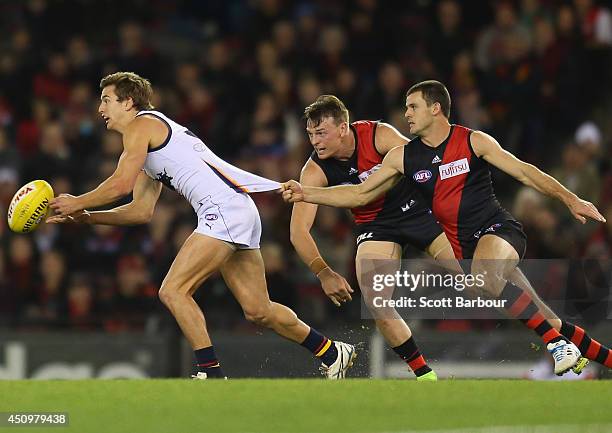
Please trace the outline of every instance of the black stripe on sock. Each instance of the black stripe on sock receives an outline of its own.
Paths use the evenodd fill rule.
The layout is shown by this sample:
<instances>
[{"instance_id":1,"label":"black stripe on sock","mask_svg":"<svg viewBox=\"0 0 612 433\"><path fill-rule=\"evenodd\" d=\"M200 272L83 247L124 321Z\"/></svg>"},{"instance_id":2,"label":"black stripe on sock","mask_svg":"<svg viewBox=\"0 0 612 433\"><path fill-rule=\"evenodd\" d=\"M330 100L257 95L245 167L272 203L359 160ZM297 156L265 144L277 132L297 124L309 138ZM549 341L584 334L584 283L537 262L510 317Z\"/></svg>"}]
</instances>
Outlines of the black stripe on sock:
<instances>
[{"instance_id":1,"label":"black stripe on sock","mask_svg":"<svg viewBox=\"0 0 612 433\"><path fill-rule=\"evenodd\" d=\"M512 284L513 283L508 282L500 294L500 298L508 301L506 305L509 305L508 309L513 305L523 292L523 290Z\"/></svg>"},{"instance_id":2,"label":"black stripe on sock","mask_svg":"<svg viewBox=\"0 0 612 433\"><path fill-rule=\"evenodd\" d=\"M595 361L600 363L602 364L606 361L609 351L609 349L602 345L601 346L595 358Z\"/></svg>"}]
</instances>

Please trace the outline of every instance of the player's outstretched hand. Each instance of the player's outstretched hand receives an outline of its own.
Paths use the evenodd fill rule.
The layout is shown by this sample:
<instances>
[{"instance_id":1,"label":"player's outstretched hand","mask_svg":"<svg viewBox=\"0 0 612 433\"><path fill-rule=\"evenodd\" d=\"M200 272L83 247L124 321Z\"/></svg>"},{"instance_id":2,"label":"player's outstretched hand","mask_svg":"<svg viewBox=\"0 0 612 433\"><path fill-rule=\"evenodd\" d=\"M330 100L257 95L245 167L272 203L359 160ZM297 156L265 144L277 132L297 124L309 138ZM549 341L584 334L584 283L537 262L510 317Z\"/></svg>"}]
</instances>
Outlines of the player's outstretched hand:
<instances>
[{"instance_id":1,"label":"player's outstretched hand","mask_svg":"<svg viewBox=\"0 0 612 433\"><path fill-rule=\"evenodd\" d=\"M354 292L345 278L328 267L319 273L319 277L321 282L322 288L325 293L336 306L340 307L342 302L352 301L351 293Z\"/></svg>"},{"instance_id":2,"label":"player's outstretched hand","mask_svg":"<svg viewBox=\"0 0 612 433\"><path fill-rule=\"evenodd\" d=\"M56 215L50 217L46 219L45 223L56 224L67 223L78 224L82 224L87 222L87 220L90 216L89 212L85 210L82 210L66 216Z\"/></svg>"},{"instance_id":3,"label":"player's outstretched hand","mask_svg":"<svg viewBox=\"0 0 612 433\"><path fill-rule=\"evenodd\" d=\"M300 183L294 180L289 180L291 181L286 182L281 185L281 189L282 195L284 201L290 203L300 202L304 200L304 195L302 187Z\"/></svg>"},{"instance_id":4,"label":"player's outstretched hand","mask_svg":"<svg viewBox=\"0 0 612 433\"><path fill-rule=\"evenodd\" d=\"M577 197L576 198L568 202L567 205L569 209L573 216L583 224L586 223L588 217L589 218L601 222L606 222L606 220L603 216L594 205L590 202L583 200Z\"/></svg>"},{"instance_id":5,"label":"player's outstretched hand","mask_svg":"<svg viewBox=\"0 0 612 433\"><path fill-rule=\"evenodd\" d=\"M50 206L58 215L66 217L67 216L75 213L82 210L78 202L78 200L75 196L68 194L61 194L50 201Z\"/></svg>"}]
</instances>

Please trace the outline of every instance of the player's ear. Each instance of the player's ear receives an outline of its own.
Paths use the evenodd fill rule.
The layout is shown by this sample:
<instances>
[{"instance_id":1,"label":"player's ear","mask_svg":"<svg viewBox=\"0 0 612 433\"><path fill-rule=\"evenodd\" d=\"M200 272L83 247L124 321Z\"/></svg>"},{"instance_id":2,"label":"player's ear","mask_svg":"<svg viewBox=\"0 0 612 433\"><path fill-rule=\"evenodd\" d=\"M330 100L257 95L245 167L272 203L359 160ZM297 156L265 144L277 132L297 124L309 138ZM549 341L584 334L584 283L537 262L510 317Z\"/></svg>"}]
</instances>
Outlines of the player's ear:
<instances>
[{"instance_id":1,"label":"player's ear","mask_svg":"<svg viewBox=\"0 0 612 433\"><path fill-rule=\"evenodd\" d=\"M134 107L134 103L132 98L130 96L123 101L123 106L124 104L125 111L129 111Z\"/></svg>"},{"instance_id":2,"label":"player's ear","mask_svg":"<svg viewBox=\"0 0 612 433\"><path fill-rule=\"evenodd\" d=\"M343 137L347 135L349 130L348 122L344 121L339 125L340 129L341 137Z\"/></svg>"},{"instance_id":3,"label":"player's ear","mask_svg":"<svg viewBox=\"0 0 612 433\"><path fill-rule=\"evenodd\" d=\"M441 104L438 102L434 102L431 106L431 111L432 115L436 115L440 113L441 111Z\"/></svg>"}]
</instances>

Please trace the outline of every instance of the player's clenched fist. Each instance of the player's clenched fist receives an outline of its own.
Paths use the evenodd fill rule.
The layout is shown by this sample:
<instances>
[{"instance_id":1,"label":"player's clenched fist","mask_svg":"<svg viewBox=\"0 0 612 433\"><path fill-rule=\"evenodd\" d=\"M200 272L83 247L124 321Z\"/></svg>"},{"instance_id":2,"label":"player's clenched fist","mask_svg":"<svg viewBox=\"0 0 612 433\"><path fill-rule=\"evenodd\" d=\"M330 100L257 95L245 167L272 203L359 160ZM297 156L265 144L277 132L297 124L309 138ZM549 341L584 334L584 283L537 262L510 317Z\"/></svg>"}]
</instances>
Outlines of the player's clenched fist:
<instances>
[{"instance_id":1,"label":"player's clenched fist","mask_svg":"<svg viewBox=\"0 0 612 433\"><path fill-rule=\"evenodd\" d=\"M300 202L304 200L304 195L302 187L300 183L294 180L289 181L282 184L282 196L284 201L290 203Z\"/></svg>"}]
</instances>

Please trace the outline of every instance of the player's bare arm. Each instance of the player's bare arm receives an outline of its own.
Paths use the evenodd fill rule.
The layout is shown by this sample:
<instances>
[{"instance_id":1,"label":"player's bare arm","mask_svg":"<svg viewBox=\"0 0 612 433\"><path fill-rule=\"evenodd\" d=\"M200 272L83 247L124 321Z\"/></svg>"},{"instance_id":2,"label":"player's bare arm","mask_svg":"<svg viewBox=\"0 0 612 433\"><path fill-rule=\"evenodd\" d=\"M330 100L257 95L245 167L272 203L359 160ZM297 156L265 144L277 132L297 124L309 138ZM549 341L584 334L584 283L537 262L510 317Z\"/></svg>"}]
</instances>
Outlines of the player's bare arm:
<instances>
[{"instance_id":1,"label":"player's bare arm","mask_svg":"<svg viewBox=\"0 0 612 433\"><path fill-rule=\"evenodd\" d=\"M301 259L319 279L324 292L336 306L340 306L342 302L350 301L353 290L345 279L337 273L324 261L310 232L314 222L318 206L314 204L302 202L296 202L293 207L290 228L290 240ZM300 180L301 185L324 187L328 184L327 179L321 168L314 162L310 158L302 169Z\"/></svg>"},{"instance_id":2,"label":"player's bare arm","mask_svg":"<svg viewBox=\"0 0 612 433\"><path fill-rule=\"evenodd\" d=\"M124 150L119 159L117 167L114 173L94 190L76 197L68 194L62 194L52 201L50 206L58 215L65 216L84 209L97 207L114 202L132 192L137 178L144 164L150 143L158 141L161 133L163 143L168 130L163 123L155 119L137 117L129 124L123 135Z\"/></svg>"},{"instance_id":3,"label":"player's bare arm","mask_svg":"<svg viewBox=\"0 0 612 433\"><path fill-rule=\"evenodd\" d=\"M293 203L304 201L308 203L313 203L337 207L352 208L366 205L391 189L400 180L403 173L403 145L391 150L384 158L381 168L374 173L364 182L358 185L343 185L325 188L304 186L293 180L283 184L283 200Z\"/></svg>"},{"instance_id":4,"label":"player's bare arm","mask_svg":"<svg viewBox=\"0 0 612 433\"><path fill-rule=\"evenodd\" d=\"M581 199L551 176L543 172L533 165L520 160L511 153L503 149L495 139L486 133L475 131L471 136L472 147L477 156L481 157L491 164L525 184L543 193L558 199L566 205L574 217L584 224L588 218L602 222L607 221L592 203Z\"/></svg>"},{"instance_id":5,"label":"player's bare arm","mask_svg":"<svg viewBox=\"0 0 612 433\"><path fill-rule=\"evenodd\" d=\"M156 204L160 195L162 187L162 183L148 177L142 170L137 178L133 192L133 200L128 204L108 210L90 212L86 210L82 210L66 216L55 215L47 219L46 223L76 223L91 224L114 225L135 225L148 223L151 219Z\"/></svg>"},{"instance_id":6,"label":"player's bare arm","mask_svg":"<svg viewBox=\"0 0 612 433\"><path fill-rule=\"evenodd\" d=\"M375 144L376 149L381 155L385 155L397 146L402 146L408 143L409 139L400 133L396 128L389 124L381 122L379 122L376 129Z\"/></svg>"}]
</instances>

